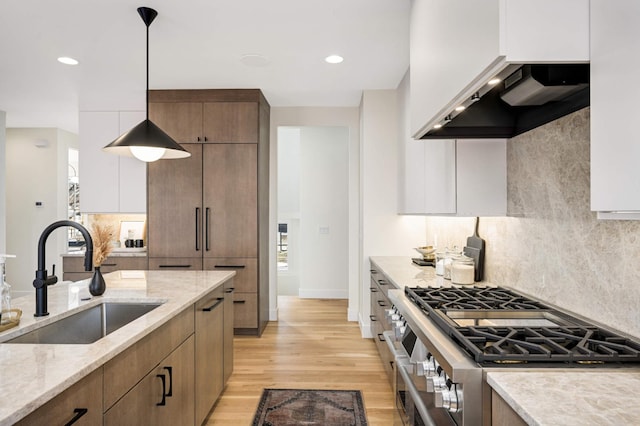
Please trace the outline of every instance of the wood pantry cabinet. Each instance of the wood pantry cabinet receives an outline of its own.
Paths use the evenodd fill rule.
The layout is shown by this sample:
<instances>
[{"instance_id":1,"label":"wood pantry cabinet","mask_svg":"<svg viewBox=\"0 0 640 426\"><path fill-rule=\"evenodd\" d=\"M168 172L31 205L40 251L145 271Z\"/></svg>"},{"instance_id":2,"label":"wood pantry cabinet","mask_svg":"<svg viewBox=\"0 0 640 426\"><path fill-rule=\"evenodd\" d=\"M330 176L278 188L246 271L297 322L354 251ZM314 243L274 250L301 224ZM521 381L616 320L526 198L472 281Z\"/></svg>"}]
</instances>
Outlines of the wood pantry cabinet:
<instances>
[{"instance_id":1,"label":"wood pantry cabinet","mask_svg":"<svg viewBox=\"0 0 640 426\"><path fill-rule=\"evenodd\" d=\"M151 120L182 144L192 155L187 159L160 161L148 165L148 239L149 269L237 269L234 308L235 333L260 335L268 320L268 247L269 105L259 90L162 90L150 92L149 116Z\"/></svg>"}]
</instances>

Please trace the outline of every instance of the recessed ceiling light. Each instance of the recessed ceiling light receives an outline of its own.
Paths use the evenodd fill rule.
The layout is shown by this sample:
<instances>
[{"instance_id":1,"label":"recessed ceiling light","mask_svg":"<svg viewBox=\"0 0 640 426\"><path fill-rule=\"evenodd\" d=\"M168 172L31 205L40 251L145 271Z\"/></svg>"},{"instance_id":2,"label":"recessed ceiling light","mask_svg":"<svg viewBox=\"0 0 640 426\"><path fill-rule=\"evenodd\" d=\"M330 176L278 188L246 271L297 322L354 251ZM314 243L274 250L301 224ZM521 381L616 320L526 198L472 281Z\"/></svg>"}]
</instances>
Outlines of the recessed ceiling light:
<instances>
[{"instance_id":1,"label":"recessed ceiling light","mask_svg":"<svg viewBox=\"0 0 640 426\"><path fill-rule=\"evenodd\" d=\"M455 111L457 111L459 112L465 110L466 107L463 105L461 105L457 107L456 106Z\"/></svg>"},{"instance_id":2,"label":"recessed ceiling light","mask_svg":"<svg viewBox=\"0 0 640 426\"><path fill-rule=\"evenodd\" d=\"M78 65L79 62L75 59L70 57L59 57L57 60L62 63L68 65Z\"/></svg>"},{"instance_id":3,"label":"recessed ceiling light","mask_svg":"<svg viewBox=\"0 0 640 426\"><path fill-rule=\"evenodd\" d=\"M331 55L327 57L326 56L325 60L327 63L334 64L338 64L342 62L343 62L344 58L342 56L336 55Z\"/></svg>"},{"instance_id":4,"label":"recessed ceiling light","mask_svg":"<svg viewBox=\"0 0 640 426\"><path fill-rule=\"evenodd\" d=\"M498 84L501 80L498 78L495 78L491 79L488 83L488 84L493 86L494 85Z\"/></svg>"},{"instance_id":5,"label":"recessed ceiling light","mask_svg":"<svg viewBox=\"0 0 640 426\"><path fill-rule=\"evenodd\" d=\"M266 66L270 64L270 60L264 56L259 54L245 54L241 56L240 61L245 65L251 67L262 67Z\"/></svg>"}]
</instances>

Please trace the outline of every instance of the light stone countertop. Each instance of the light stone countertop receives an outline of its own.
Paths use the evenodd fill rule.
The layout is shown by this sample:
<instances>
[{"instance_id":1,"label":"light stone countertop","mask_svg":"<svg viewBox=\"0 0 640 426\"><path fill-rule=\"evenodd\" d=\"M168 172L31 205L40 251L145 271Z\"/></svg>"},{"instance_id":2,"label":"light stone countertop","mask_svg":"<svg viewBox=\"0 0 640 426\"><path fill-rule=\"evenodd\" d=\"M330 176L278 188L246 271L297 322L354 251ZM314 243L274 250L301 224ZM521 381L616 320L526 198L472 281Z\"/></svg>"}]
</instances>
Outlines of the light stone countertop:
<instances>
[{"instance_id":1,"label":"light stone countertop","mask_svg":"<svg viewBox=\"0 0 640 426\"><path fill-rule=\"evenodd\" d=\"M566 370L550 369L546 371L487 371L487 381L528 424L544 426L599 425L640 425L640 369L580 369ZM378 256L370 257L371 265L381 270L393 285L402 290L405 286L414 287L451 287L451 282L435 275L435 268L417 266L407 257ZM476 284L490 286L495 284L484 281Z\"/></svg>"},{"instance_id":2,"label":"light stone countertop","mask_svg":"<svg viewBox=\"0 0 640 426\"><path fill-rule=\"evenodd\" d=\"M623 425L640 425L640 371L598 370L593 369L557 372L487 372L487 382L528 425L550 426Z\"/></svg>"},{"instance_id":3,"label":"light stone countertop","mask_svg":"<svg viewBox=\"0 0 640 426\"><path fill-rule=\"evenodd\" d=\"M392 256L375 256L370 258L371 264L383 272L395 287L402 289L407 286L410 287L453 287L451 281L435 274L435 268L430 266L419 266L413 263L410 257ZM495 284L485 281L483 281L475 284L485 286L492 286ZM455 287L465 287L460 284Z\"/></svg>"},{"instance_id":4,"label":"light stone countertop","mask_svg":"<svg viewBox=\"0 0 640 426\"><path fill-rule=\"evenodd\" d=\"M102 296L94 297L87 301L80 300L83 295L88 295L88 279L74 283L59 283L48 288L48 306L49 316L35 319L33 315L35 311L35 295L17 298L12 301L12 308L20 308L23 312L19 327L0 333L0 341L5 341L38 327L102 302L162 302L162 305L92 344L18 344L0 343L0 382L4 390L0 403L0 425L11 425L51 399L141 339L235 275L235 271L118 271L104 274L107 289Z\"/></svg>"}]
</instances>

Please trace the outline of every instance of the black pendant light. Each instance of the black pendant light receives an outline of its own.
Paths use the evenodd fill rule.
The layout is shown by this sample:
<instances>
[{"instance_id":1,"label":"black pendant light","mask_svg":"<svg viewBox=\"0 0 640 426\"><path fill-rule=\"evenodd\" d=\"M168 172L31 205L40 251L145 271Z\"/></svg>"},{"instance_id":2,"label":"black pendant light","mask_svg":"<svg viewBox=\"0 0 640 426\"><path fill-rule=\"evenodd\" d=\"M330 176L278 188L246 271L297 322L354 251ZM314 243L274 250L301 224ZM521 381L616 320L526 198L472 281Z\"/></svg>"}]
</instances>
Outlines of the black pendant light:
<instances>
[{"instance_id":1,"label":"black pendant light","mask_svg":"<svg viewBox=\"0 0 640 426\"><path fill-rule=\"evenodd\" d=\"M156 125L149 120L149 27L157 15L156 10L146 7L140 7L137 10L146 26L146 119L102 149L103 151L124 156L133 156L145 162L151 162L160 159L176 159L189 157L191 154L182 147L173 139Z\"/></svg>"}]
</instances>

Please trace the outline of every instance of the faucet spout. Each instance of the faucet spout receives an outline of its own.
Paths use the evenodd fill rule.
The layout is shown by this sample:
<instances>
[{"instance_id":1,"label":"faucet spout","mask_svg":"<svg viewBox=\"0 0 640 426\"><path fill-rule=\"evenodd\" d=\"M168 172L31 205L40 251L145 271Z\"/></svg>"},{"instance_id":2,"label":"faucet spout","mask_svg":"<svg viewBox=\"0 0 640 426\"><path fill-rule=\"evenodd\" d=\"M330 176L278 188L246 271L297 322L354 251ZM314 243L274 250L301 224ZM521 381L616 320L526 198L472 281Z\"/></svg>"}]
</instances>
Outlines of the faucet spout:
<instances>
[{"instance_id":1,"label":"faucet spout","mask_svg":"<svg viewBox=\"0 0 640 426\"><path fill-rule=\"evenodd\" d=\"M75 228L82 234L86 244L85 259L84 265L86 271L91 271L93 264L93 241L91 236L87 229L79 223L68 220L62 220L53 223L44 229L39 239L38 248L38 268L35 273L36 277L32 284L36 290L36 311L34 315L37 317L48 315L47 299L47 286L55 284L57 280L54 267L52 276L48 275L46 268L45 252L47 237L56 229L62 227L71 227Z\"/></svg>"}]
</instances>

